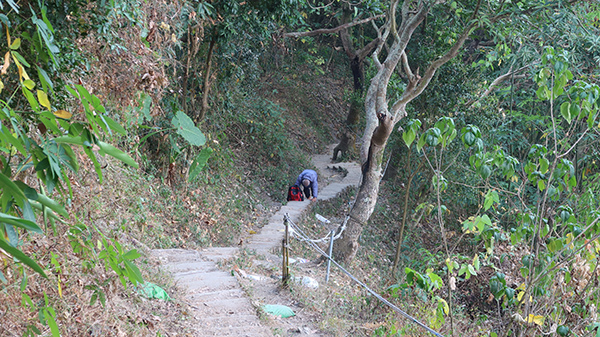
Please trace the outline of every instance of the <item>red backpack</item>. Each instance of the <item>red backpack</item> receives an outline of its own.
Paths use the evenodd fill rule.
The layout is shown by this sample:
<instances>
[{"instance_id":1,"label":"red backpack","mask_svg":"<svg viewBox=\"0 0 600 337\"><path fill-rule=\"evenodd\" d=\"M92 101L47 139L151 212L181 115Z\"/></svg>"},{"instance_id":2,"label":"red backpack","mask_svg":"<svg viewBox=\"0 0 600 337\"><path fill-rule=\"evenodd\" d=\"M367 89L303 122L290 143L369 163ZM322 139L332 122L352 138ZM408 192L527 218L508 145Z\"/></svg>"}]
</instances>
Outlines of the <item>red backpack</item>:
<instances>
[{"instance_id":1,"label":"red backpack","mask_svg":"<svg viewBox=\"0 0 600 337\"><path fill-rule=\"evenodd\" d=\"M289 187L288 192L287 201L303 201L304 199L303 194L299 186L295 185Z\"/></svg>"}]
</instances>

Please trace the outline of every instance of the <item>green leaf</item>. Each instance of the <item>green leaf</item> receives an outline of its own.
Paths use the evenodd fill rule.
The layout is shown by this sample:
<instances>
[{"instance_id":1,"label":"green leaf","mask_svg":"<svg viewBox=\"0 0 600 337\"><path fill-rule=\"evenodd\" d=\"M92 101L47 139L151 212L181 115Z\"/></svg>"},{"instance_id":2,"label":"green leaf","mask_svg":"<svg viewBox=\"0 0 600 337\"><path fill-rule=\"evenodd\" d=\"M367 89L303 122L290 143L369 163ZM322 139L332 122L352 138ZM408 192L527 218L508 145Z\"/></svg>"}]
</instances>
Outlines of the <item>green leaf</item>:
<instances>
[{"instance_id":1,"label":"green leaf","mask_svg":"<svg viewBox=\"0 0 600 337\"><path fill-rule=\"evenodd\" d=\"M422 134L417 144L417 150L419 151L423 150L422 149L426 143L426 134Z\"/></svg>"},{"instance_id":2,"label":"green leaf","mask_svg":"<svg viewBox=\"0 0 600 337\"><path fill-rule=\"evenodd\" d=\"M2 233L1 229L4 229L4 234L8 243L12 246L16 248L18 248L19 239L18 236L17 232L13 226L9 224L4 224L0 223L0 233Z\"/></svg>"},{"instance_id":3,"label":"green leaf","mask_svg":"<svg viewBox=\"0 0 600 337\"><path fill-rule=\"evenodd\" d=\"M118 123L109 117L105 115L101 117L104 119L103 120L107 125L109 128L122 135L126 135L127 131Z\"/></svg>"},{"instance_id":4,"label":"green leaf","mask_svg":"<svg viewBox=\"0 0 600 337\"><path fill-rule=\"evenodd\" d=\"M54 311L49 308L45 308L44 311L44 315L52 333L52 337L60 337L60 332L57 324L55 319L55 315Z\"/></svg>"},{"instance_id":5,"label":"green leaf","mask_svg":"<svg viewBox=\"0 0 600 337\"><path fill-rule=\"evenodd\" d=\"M486 210L486 211L492 206L494 202L499 202L499 197L497 191L493 190L489 190L485 197L484 206L484 210Z\"/></svg>"},{"instance_id":6,"label":"green leaf","mask_svg":"<svg viewBox=\"0 0 600 337\"><path fill-rule=\"evenodd\" d=\"M570 332L570 329L566 326L562 325L558 327L557 331L558 335L563 336L568 336Z\"/></svg>"},{"instance_id":7,"label":"green leaf","mask_svg":"<svg viewBox=\"0 0 600 337\"><path fill-rule=\"evenodd\" d=\"M196 157L190 166L190 172L188 176L188 181L192 181L202 170L203 168L206 164L209 158L213 151L212 148L207 147L202 150Z\"/></svg>"},{"instance_id":8,"label":"green leaf","mask_svg":"<svg viewBox=\"0 0 600 337\"><path fill-rule=\"evenodd\" d=\"M560 108L561 114L570 125L572 118L570 106L572 105L568 102L563 102L565 103L562 103Z\"/></svg>"},{"instance_id":9,"label":"green leaf","mask_svg":"<svg viewBox=\"0 0 600 337\"><path fill-rule=\"evenodd\" d=\"M55 220L57 220L63 223L67 223L66 222L57 216L52 210L47 207L43 206L43 205L36 201L32 201L30 200L29 202L33 208L34 208L39 211L45 211L47 216Z\"/></svg>"},{"instance_id":10,"label":"green leaf","mask_svg":"<svg viewBox=\"0 0 600 337\"><path fill-rule=\"evenodd\" d=\"M25 196L22 190L8 177L2 173L0 173L0 187L5 194L12 197L19 207L23 207L24 203Z\"/></svg>"},{"instance_id":11,"label":"green leaf","mask_svg":"<svg viewBox=\"0 0 600 337\"><path fill-rule=\"evenodd\" d=\"M488 178L491 174L491 170L489 166L485 164L481 166L479 171L480 173L480 174L484 180Z\"/></svg>"},{"instance_id":12,"label":"green leaf","mask_svg":"<svg viewBox=\"0 0 600 337\"><path fill-rule=\"evenodd\" d=\"M39 105L37 101L31 91L24 87L23 90L23 92L29 103L31 107L34 111L39 112ZM25 86L27 86L26 81L24 83Z\"/></svg>"},{"instance_id":13,"label":"green leaf","mask_svg":"<svg viewBox=\"0 0 600 337\"><path fill-rule=\"evenodd\" d=\"M177 111L176 116L173 118L172 122L177 131L177 133L183 137L187 141L192 145L198 146L202 146L206 143L206 139L204 134L195 126L191 118L181 111Z\"/></svg>"},{"instance_id":14,"label":"green leaf","mask_svg":"<svg viewBox=\"0 0 600 337\"><path fill-rule=\"evenodd\" d=\"M490 281L490 290L496 299L500 298L504 293L504 287L502 283L501 282L494 278L493 277Z\"/></svg>"},{"instance_id":15,"label":"green leaf","mask_svg":"<svg viewBox=\"0 0 600 337\"><path fill-rule=\"evenodd\" d=\"M485 214L481 217L481 221L486 224L490 227L492 227L492 223L491 220L487 214Z\"/></svg>"},{"instance_id":16,"label":"green leaf","mask_svg":"<svg viewBox=\"0 0 600 337\"><path fill-rule=\"evenodd\" d=\"M53 89L53 83L45 70L36 65L37 70L38 72L38 76L42 85L44 91L48 92L48 91Z\"/></svg>"},{"instance_id":17,"label":"green leaf","mask_svg":"<svg viewBox=\"0 0 600 337\"><path fill-rule=\"evenodd\" d=\"M11 132L4 125L0 125L1 126L0 131L0 139L1 139L15 147L23 156L27 156L28 151L27 153L23 144L20 140L13 136Z\"/></svg>"},{"instance_id":18,"label":"green leaf","mask_svg":"<svg viewBox=\"0 0 600 337\"><path fill-rule=\"evenodd\" d=\"M117 159L118 159L126 164L131 166L135 168L139 167L135 160L128 155L124 152L109 144L101 141L98 141L98 146L99 146L101 150L101 154L105 153Z\"/></svg>"},{"instance_id":19,"label":"green leaf","mask_svg":"<svg viewBox=\"0 0 600 337\"><path fill-rule=\"evenodd\" d=\"M407 282L408 284L412 284L415 276L415 271L410 268L406 267L405 270Z\"/></svg>"},{"instance_id":20,"label":"green leaf","mask_svg":"<svg viewBox=\"0 0 600 337\"><path fill-rule=\"evenodd\" d=\"M143 296L150 299L162 299L168 301L172 300L171 299L167 292L156 284L148 282L144 282L144 284L140 286L137 290L137 292L141 294Z\"/></svg>"},{"instance_id":21,"label":"green leaf","mask_svg":"<svg viewBox=\"0 0 600 337\"><path fill-rule=\"evenodd\" d=\"M136 249L131 249L133 250L130 250L124 254L123 253L123 258L130 260L134 260L142 256L141 255Z\"/></svg>"},{"instance_id":22,"label":"green leaf","mask_svg":"<svg viewBox=\"0 0 600 337\"><path fill-rule=\"evenodd\" d=\"M53 211L57 213L66 218L70 217L69 216L68 212L66 210L61 204L54 200L41 193L37 195L37 201L43 205L49 208Z\"/></svg>"},{"instance_id":23,"label":"green leaf","mask_svg":"<svg viewBox=\"0 0 600 337\"><path fill-rule=\"evenodd\" d=\"M568 221L571 215L569 211L564 209L560 212L560 217L562 222L565 223Z\"/></svg>"},{"instance_id":24,"label":"green leaf","mask_svg":"<svg viewBox=\"0 0 600 337\"><path fill-rule=\"evenodd\" d=\"M552 89L553 97L557 97L563 94L564 90L564 83L561 83L561 81L556 81L555 84Z\"/></svg>"},{"instance_id":25,"label":"green leaf","mask_svg":"<svg viewBox=\"0 0 600 337\"><path fill-rule=\"evenodd\" d=\"M515 290L513 288L507 287L505 289L505 294L509 300L514 298Z\"/></svg>"},{"instance_id":26,"label":"green leaf","mask_svg":"<svg viewBox=\"0 0 600 337\"><path fill-rule=\"evenodd\" d=\"M442 305L443 311L445 315L448 315L450 310L448 303L443 299L442 298L438 298L439 303L443 304Z\"/></svg>"},{"instance_id":27,"label":"green leaf","mask_svg":"<svg viewBox=\"0 0 600 337\"><path fill-rule=\"evenodd\" d=\"M103 178L100 164L96 157L96 156L89 146L83 146L84 151L93 163L95 171L98 176L100 183L102 183ZM87 140L86 142L83 143L87 143Z\"/></svg>"},{"instance_id":28,"label":"green leaf","mask_svg":"<svg viewBox=\"0 0 600 337\"><path fill-rule=\"evenodd\" d=\"M144 282L143 278L140 271L136 265L128 260L125 260L124 263L126 269L128 273L127 277L134 285L141 284Z\"/></svg>"},{"instance_id":29,"label":"green leaf","mask_svg":"<svg viewBox=\"0 0 600 337\"><path fill-rule=\"evenodd\" d=\"M570 114L571 118L577 118L579 115L581 111L580 106L577 104L572 104L570 107Z\"/></svg>"},{"instance_id":30,"label":"green leaf","mask_svg":"<svg viewBox=\"0 0 600 337\"><path fill-rule=\"evenodd\" d=\"M426 274L428 275L430 279L432 284L436 289L440 289L443 285L443 281L440 276L434 273L430 273Z\"/></svg>"},{"instance_id":31,"label":"green leaf","mask_svg":"<svg viewBox=\"0 0 600 337\"><path fill-rule=\"evenodd\" d=\"M556 239L550 241L547 246L549 251L552 253L562 249L563 245L563 243L561 239Z\"/></svg>"},{"instance_id":32,"label":"green leaf","mask_svg":"<svg viewBox=\"0 0 600 337\"><path fill-rule=\"evenodd\" d=\"M475 143L476 137L473 133L469 131L470 132L465 133L463 137L463 141L466 146L469 147L473 145Z\"/></svg>"},{"instance_id":33,"label":"green leaf","mask_svg":"<svg viewBox=\"0 0 600 337\"><path fill-rule=\"evenodd\" d=\"M476 254L474 257L473 261L473 265L476 271L477 269L477 272L480 268L480 263L479 256Z\"/></svg>"},{"instance_id":34,"label":"green leaf","mask_svg":"<svg viewBox=\"0 0 600 337\"><path fill-rule=\"evenodd\" d=\"M544 191L546 187L546 185L544 181L545 180L539 180L538 183L538 187L540 191Z\"/></svg>"},{"instance_id":35,"label":"green leaf","mask_svg":"<svg viewBox=\"0 0 600 337\"><path fill-rule=\"evenodd\" d=\"M411 145L414 140L415 140L416 136L415 132L411 129L408 130L402 134L402 137L407 147L410 148Z\"/></svg>"},{"instance_id":36,"label":"green leaf","mask_svg":"<svg viewBox=\"0 0 600 337\"><path fill-rule=\"evenodd\" d=\"M28 230L39 234L43 234L42 230L35 222L16 217L5 213L0 213L0 221L11 225L17 227L23 228Z\"/></svg>"},{"instance_id":37,"label":"green leaf","mask_svg":"<svg viewBox=\"0 0 600 337\"><path fill-rule=\"evenodd\" d=\"M549 99L550 95L550 92L547 86L545 85L541 85L536 92L537 97L541 100L545 100Z\"/></svg>"},{"instance_id":38,"label":"green leaf","mask_svg":"<svg viewBox=\"0 0 600 337\"><path fill-rule=\"evenodd\" d=\"M523 278L527 278L529 273L529 269L525 267L521 267L523 268L520 268L521 275Z\"/></svg>"},{"instance_id":39,"label":"green leaf","mask_svg":"<svg viewBox=\"0 0 600 337\"><path fill-rule=\"evenodd\" d=\"M11 51L11 55L13 56L13 59L15 59L20 63L25 66L29 68L30 66L30 65L25 59L25 58L16 51Z\"/></svg>"},{"instance_id":40,"label":"green leaf","mask_svg":"<svg viewBox=\"0 0 600 337\"><path fill-rule=\"evenodd\" d=\"M20 38L16 38L12 43L9 48L12 50L18 50L21 45L21 40Z\"/></svg>"},{"instance_id":41,"label":"green leaf","mask_svg":"<svg viewBox=\"0 0 600 337\"><path fill-rule=\"evenodd\" d=\"M540 157L539 161L540 163L540 171L543 175L544 174L548 171L549 165L549 161L544 157Z\"/></svg>"},{"instance_id":42,"label":"green leaf","mask_svg":"<svg viewBox=\"0 0 600 337\"><path fill-rule=\"evenodd\" d=\"M20 250L9 245L7 242L0 238L0 248L4 250L9 254L17 259L37 272L45 278L47 277L42 268L33 260L27 256L22 252Z\"/></svg>"},{"instance_id":43,"label":"green leaf","mask_svg":"<svg viewBox=\"0 0 600 337\"><path fill-rule=\"evenodd\" d=\"M461 264L461 266L458 272L458 274L459 276L465 274L468 270L468 269L466 264Z\"/></svg>"}]
</instances>

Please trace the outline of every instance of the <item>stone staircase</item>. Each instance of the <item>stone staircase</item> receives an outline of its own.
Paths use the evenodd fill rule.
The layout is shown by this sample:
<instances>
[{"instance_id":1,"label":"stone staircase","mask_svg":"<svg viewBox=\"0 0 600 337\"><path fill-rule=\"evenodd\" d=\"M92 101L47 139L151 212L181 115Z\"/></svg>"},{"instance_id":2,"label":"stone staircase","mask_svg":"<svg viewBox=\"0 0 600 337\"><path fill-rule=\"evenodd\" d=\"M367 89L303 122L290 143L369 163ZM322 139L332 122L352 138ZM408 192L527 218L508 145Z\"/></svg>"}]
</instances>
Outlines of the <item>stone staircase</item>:
<instances>
[{"instance_id":1,"label":"stone staircase","mask_svg":"<svg viewBox=\"0 0 600 337\"><path fill-rule=\"evenodd\" d=\"M158 259L161 265L173 274L175 281L187 291L185 300L193 310L192 314L200 323L192 336L246 336L250 337L273 336L271 329L261 324L256 309L232 273L220 270L217 266L217 261L233 258L240 250L236 247L213 247L200 250L166 249L152 250L151 254ZM271 253L280 246L284 235L283 217L287 213L292 221L297 222L311 201L290 202L278 210L260 232L249 238L243 248L256 251L257 255L267 256L269 260L281 259ZM332 198L348 186L358 186L361 174L360 166L355 163L342 163L330 164L330 149L326 154L312 157L318 173L323 172L330 166L346 169L347 173L343 179L328 184L319 177L320 188L318 200L326 200Z\"/></svg>"}]
</instances>

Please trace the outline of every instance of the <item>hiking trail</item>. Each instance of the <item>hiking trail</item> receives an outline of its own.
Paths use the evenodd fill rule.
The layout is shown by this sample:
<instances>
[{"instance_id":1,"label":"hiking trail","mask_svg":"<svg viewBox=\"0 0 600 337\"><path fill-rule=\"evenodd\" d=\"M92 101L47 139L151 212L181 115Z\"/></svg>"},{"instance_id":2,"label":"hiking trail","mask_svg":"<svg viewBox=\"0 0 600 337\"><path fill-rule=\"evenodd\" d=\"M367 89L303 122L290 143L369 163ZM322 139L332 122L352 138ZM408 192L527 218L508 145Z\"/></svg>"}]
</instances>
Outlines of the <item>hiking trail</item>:
<instances>
[{"instance_id":1,"label":"hiking trail","mask_svg":"<svg viewBox=\"0 0 600 337\"><path fill-rule=\"evenodd\" d=\"M246 336L250 337L273 336L273 325L258 316L258 305L263 304L276 304L289 305L285 303L253 303L236 276L240 276L244 271L223 270L219 268L220 262L234 258L244 248L255 253L260 260L255 263L264 263L281 272L281 257L272 253L281 246L284 233L284 215L287 213L293 222L298 222L302 214L309 206L311 202L307 200L300 202L289 202L272 215L266 225L262 227L258 233L245 239L243 245L238 247L212 247L199 250L171 249L153 249L150 254L159 261L160 267L170 272L179 288L187 290L183 299L190 307L190 315L197 320L192 336ZM338 163L330 163L334 144L327 147L325 154L315 155L311 158L319 177L319 194L318 201L332 198L349 186L358 186L361 174L360 166L354 162ZM294 334L322 336L313 326L307 326L286 317L292 327L296 322L302 326L292 329ZM274 287L281 281L264 278L258 278L250 282L267 282ZM348 172L344 177L340 173L340 168Z\"/></svg>"}]
</instances>

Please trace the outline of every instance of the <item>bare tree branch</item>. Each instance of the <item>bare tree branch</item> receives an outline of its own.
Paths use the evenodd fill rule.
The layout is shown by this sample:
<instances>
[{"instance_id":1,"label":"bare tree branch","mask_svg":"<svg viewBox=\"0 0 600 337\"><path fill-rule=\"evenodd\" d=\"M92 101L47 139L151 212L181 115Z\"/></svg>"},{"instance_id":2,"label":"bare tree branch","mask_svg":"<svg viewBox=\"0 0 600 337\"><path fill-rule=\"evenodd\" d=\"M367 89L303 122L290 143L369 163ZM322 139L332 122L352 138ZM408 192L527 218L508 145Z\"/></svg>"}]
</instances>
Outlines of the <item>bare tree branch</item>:
<instances>
[{"instance_id":1,"label":"bare tree branch","mask_svg":"<svg viewBox=\"0 0 600 337\"><path fill-rule=\"evenodd\" d=\"M406 90L397 102L393 105L391 110L394 115L409 102L421 94L428 85L438 69L443 65L455 57L464 44L470 34L476 26L476 22L472 20L478 15L481 4L481 0L479 0L475 9L471 17L470 24L466 27L457 40L448 52L436 60L432 62L425 72L421 80L419 80L417 85L412 88L412 90Z\"/></svg>"},{"instance_id":2,"label":"bare tree branch","mask_svg":"<svg viewBox=\"0 0 600 337\"><path fill-rule=\"evenodd\" d=\"M404 70L407 75L409 79L413 77L413 75L412 71L408 62L408 59L406 53L407 52L403 52L402 57L402 62Z\"/></svg>"},{"instance_id":3,"label":"bare tree branch","mask_svg":"<svg viewBox=\"0 0 600 337\"><path fill-rule=\"evenodd\" d=\"M339 26L334 28L320 29L304 32L295 32L287 33L283 34L283 37L290 37L297 38L301 37L314 36L322 34L327 34L336 33L341 30L366 23L377 19L385 17L385 14L383 14L361 20L355 21L345 24Z\"/></svg>"},{"instance_id":4,"label":"bare tree branch","mask_svg":"<svg viewBox=\"0 0 600 337\"><path fill-rule=\"evenodd\" d=\"M410 2L404 2L402 6L402 20L400 28L400 35L396 37L386 59L383 64L384 69L381 77L379 80L379 87L377 92L376 109L377 112L381 111L388 112L387 93L387 85L391 76L394 71L415 29L425 18L429 10L428 8L422 4L419 7L416 11L410 8ZM398 110L391 110L392 116L395 116Z\"/></svg>"},{"instance_id":5,"label":"bare tree branch","mask_svg":"<svg viewBox=\"0 0 600 337\"><path fill-rule=\"evenodd\" d=\"M467 102L465 106L469 107L473 104L479 101L491 93L495 87L499 85L508 78L530 67L531 64L522 67L514 71L512 69L512 65L506 73L497 77L490 85L487 90L476 99L472 99ZM514 77L521 78L526 77L524 75L518 75Z\"/></svg>"}]
</instances>

